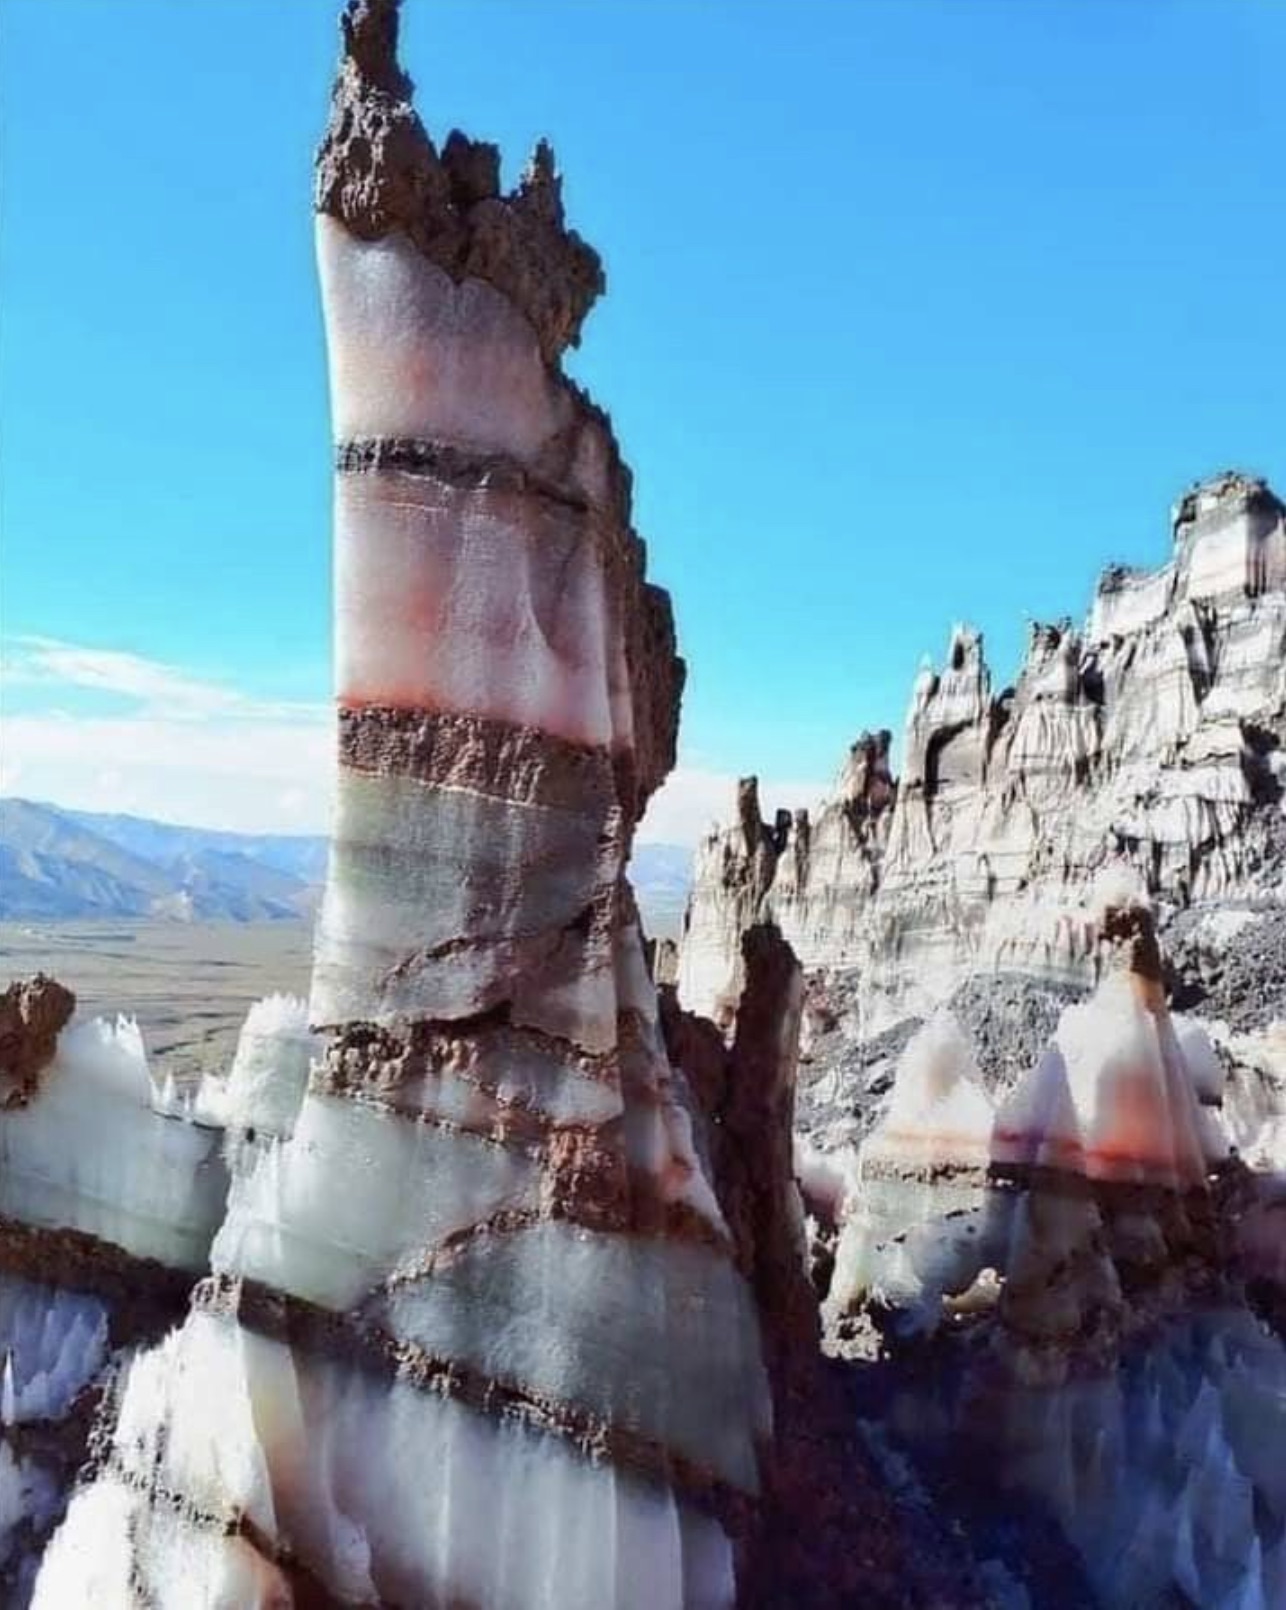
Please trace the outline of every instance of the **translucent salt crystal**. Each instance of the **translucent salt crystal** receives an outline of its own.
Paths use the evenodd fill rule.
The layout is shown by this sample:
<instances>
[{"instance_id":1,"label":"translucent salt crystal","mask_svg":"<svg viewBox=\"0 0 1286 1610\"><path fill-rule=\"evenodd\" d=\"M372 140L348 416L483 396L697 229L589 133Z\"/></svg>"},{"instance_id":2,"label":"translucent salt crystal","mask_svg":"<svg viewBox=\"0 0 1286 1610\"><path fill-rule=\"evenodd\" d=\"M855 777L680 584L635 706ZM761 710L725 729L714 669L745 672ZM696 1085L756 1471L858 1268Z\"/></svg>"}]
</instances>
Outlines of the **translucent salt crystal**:
<instances>
[{"instance_id":1,"label":"translucent salt crystal","mask_svg":"<svg viewBox=\"0 0 1286 1610\"><path fill-rule=\"evenodd\" d=\"M15 1389L13 1365L13 1354L11 1350L6 1352L2 1384L0 1384L0 1419L6 1426L15 1423L17 1416L17 1398Z\"/></svg>"},{"instance_id":2,"label":"translucent salt crystal","mask_svg":"<svg viewBox=\"0 0 1286 1610\"><path fill-rule=\"evenodd\" d=\"M995 1109L983 1088L970 1040L950 1012L936 1013L909 1041L898 1063L888 1111L863 1148L863 1157L869 1160L895 1155L927 1165L986 1166Z\"/></svg>"},{"instance_id":3,"label":"translucent salt crystal","mask_svg":"<svg viewBox=\"0 0 1286 1610\"><path fill-rule=\"evenodd\" d=\"M1120 973L1106 978L1089 1001L1065 1009L1052 1044L998 1115L993 1153L1000 1160L1042 1164L1105 1179L1145 1181L1176 1187L1203 1183L1207 1173L1207 1149L1215 1142L1202 1124L1192 1080L1168 1018L1147 1008L1131 975Z\"/></svg>"},{"instance_id":4,"label":"translucent salt crystal","mask_svg":"<svg viewBox=\"0 0 1286 1610\"><path fill-rule=\"evenodd\" d=\"M313 1060L320 1050L321 1040L310 1031L306 1001L299 997L277 993L252 1004L240 1032L234 1060L226 1080L203 1080L198 1109L230 1129L268 1136L289 1135L306 1090Z\"/></svg>"},{"instance_id":5,"label":"translucent salt crystal","mask_svg":"<svg viewBox=\"0 0 1286 1610\"><path fill-rule=\"evenodd\" d=\"M96 1020L66 1030L36 1095L25 1107L0 1113L0 1213L26 1223L87 1233L178 1268L203 1269L213 1230L223 1212L227 1175L217 1154L217 1138L156 1109L161 1100L151 1080L138 1026L130 1020Z\"/></svg>"}]
</instances>

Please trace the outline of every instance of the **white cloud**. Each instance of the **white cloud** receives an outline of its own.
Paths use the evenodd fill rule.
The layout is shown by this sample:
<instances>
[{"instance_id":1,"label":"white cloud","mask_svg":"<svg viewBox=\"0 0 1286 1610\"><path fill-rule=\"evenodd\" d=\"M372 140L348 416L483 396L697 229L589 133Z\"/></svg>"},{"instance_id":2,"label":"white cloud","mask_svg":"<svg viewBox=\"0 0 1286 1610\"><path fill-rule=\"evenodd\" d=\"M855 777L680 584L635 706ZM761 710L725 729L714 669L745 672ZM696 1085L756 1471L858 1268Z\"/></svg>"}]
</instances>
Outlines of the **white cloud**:
<instances>
[{"instance_id":1,"label":"white cloud","mask_svg":"<svg viewBox=\"0 0 1286 1610\"><path fill-rule=\"evenodd\" d=\"M15 686L79 689L118 695L137 702L149 714L173 720L235 719L241 721L315 721L328 715L324 704L267 700L250 696L228 685L192 676L176 667L128 652L87 647L40 636L16 637L0 657L0 681Z\"/></svg>"},{"instance_id":2,"label":"white cloud","mask_svg":"<svg viewBox=\"0 0 1286 1610\"><path fill-rule=\"evenodd\" d=\"M335 746L329 705L270 700L138 655L30 637L15 640L0 662L4 683L27 690L26 708L0 721L0 791L85 810L118 811L193 825L251 832L327 832ZM694 845L712 824L730 821L735 802L736 775L682 761L651 803L638 836L644 842ZM763 812L814 804L825 788L816 782L762 779L760 791ZM109 693L129 707L111 715L73 713L59 706L71 689ZM39 708L29 708L37 689Z\"/></svg>"},{"instance_id":3,"label":"white cloud","mask_svg":"<svg viewBox=\"0 0 1286 1610\"><path fill-rule=\"evenodd\" d=\"M314 722L226 721L199 722L142 715L107 719L54 713L5 717L0 729L5 764L0 772L0 791L86 810L121 811L186 824L251 832L323 832L327 830L334 742L329 726Z\"/></svg>"},{"instance_id":4,"label":"white cloud","mask_svg":"<svg viewBox=\"0 0 1286 1610\"><path fill-rule=\"evenodd\" d=\"M246 831L321 832L327 831L334 739L330 705L264 698L136 654L82 646L42 637L15 638L0 661L0 676L7 687L23 691L22 709L0 719L0 791L86 810L119 811L189 824ZM108 715L66 710L71 694L83 700L85 693L111 695L126 708Z\"/></svg>"}]
</instances>

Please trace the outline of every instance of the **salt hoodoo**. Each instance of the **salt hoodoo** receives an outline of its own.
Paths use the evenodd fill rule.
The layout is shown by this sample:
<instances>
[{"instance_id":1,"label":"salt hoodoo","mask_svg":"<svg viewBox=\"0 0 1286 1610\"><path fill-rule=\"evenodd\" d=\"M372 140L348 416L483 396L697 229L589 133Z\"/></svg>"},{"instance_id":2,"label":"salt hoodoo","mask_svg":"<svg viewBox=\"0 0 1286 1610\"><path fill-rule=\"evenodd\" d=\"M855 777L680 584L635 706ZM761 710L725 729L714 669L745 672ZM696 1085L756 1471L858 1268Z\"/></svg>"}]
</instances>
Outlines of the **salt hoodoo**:
<instances>
[{"instance_id":1,"label":"salt hoodoo","mask_svg":"<svg viewBox=\"0 0 1286 1610\"><path fill-rule=\"evenodd\" d=\"M277 1009L277 1061L244 1044L245 1066L198 1105L238 1128L226 1208L187 1321L158 1348L138 1355L120 1381L114 1429L44 1560L35 1605L382 1603L391 1605L720 1607L736 1595L734 1543L759 1490L773 1407L747 1264L720 1205L685 1081L668 1059L624 867L643 804L672 764L682 675L667 596L645 581L643 545L630 527L629 480L606 419L558 368L603 282L597 255L566 226L553 154L542 143L513 192L501 193L498 150L453 131L439 151L420 124L396 56L397 0L350 0L331 119L317 164L317 229L336 441L335 523L338 799L308 1015L322 1040L300 1091L301 1026Z\"/></svg>"},{"instance_id":2,"label":"salt hoodoo","mask_svg":"<svg viewBox=\"0 0 1286 1610\"><path fill-rule=\"evenodd\" d=\"M1272 1305L1251 1299L1267 1273L1247 1232L1280 1196L1280 1177L1251 1173L1233 1153L1219 1108L1219 1068L1201 1029L1173 1021L1164 1002L1161 959L1149 910L1134 902L1109 908L1100 920L1103 977L1091 1000L1066 1010L1050 1048L993 1115L959 1029L932 1024L907 1048L888 1113L865 1143L839 1246L829 1308L838 1331L864 1318L884 1333L885 1423L935 1477L956 1486L971 1463L994 1473L989 1489L971 1487L980 1531L1017 1498L1054 1523L1076 1553L1095 1602L1107 1607L1193 1605L1203 1610L1268 1610L1286 1600L1286 1332L1265 1322Z\"/></svg>"},{"instance_id":3,"label":"salt hoodoo","mask_svg":"<svg viewBox=\"0 0 1286 1610\"><path fill-rule=\"evenodd\" d=\"M867 1034L908 1016L925 1017L979 970L1082 985L1091 982L1095 940L1085 898L1099 868L1125 858L1159 900L1178 907L1286 905L1286 507L1264 481L1231 472L1198 485L1172 511L1172 558L1154 572L1112 567L1101 579L1086 622L1035 626L1014 687L994 691L980 634L964 626L953 630L944 667L919 673L906 717L901 777L890 774L888 733L860 737L819 815L781 813L769 827L743 784L735 825L710 835L698 853L680 961L680 991L689 1009L725 1017L737 994L740 932L753 920L774 920L808 969L826 969L852 980L854 1014ZM1286 945L1286 923L1276 922L1274 944Z\"/></svg>"}]
</instances>

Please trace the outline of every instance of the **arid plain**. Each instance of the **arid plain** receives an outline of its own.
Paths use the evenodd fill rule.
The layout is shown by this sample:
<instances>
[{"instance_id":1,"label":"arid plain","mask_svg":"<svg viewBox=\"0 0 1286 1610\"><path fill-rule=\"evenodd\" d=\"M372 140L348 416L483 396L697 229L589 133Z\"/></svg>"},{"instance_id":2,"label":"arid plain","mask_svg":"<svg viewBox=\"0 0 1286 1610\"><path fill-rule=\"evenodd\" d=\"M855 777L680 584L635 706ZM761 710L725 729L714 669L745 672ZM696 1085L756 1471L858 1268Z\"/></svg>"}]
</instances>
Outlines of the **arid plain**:
<instances>
[{"instance_id":1,"label":"arid plain","mask_svg":"<svg viewBox=\"0 0 1286 1610\"><path fill-rule=\"evenodd\" d=\"M138 1018L155 1073L183 1081L230 1066L239 1028L252 1001L275 990L306 994L311 954L311 925L303 923L181 923L162 921L0 921L0 978L21 978L43 970L73 989L84 1015L126 1013Z\"/></svg>"}]
</instances>

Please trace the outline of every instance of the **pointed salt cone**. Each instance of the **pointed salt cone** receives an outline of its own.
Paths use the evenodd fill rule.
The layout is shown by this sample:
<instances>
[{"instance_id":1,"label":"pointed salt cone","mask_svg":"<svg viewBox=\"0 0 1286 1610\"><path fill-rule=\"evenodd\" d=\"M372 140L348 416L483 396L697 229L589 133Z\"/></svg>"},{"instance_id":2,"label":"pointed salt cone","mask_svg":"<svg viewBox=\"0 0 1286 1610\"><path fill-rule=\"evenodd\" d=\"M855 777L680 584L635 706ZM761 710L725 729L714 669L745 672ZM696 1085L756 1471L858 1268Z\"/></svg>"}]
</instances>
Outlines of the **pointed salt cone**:
<instances>
[{"instance_id":1,"label":"pointed salt cone","mask_svg":"<svg viewBox=\"0 0 1286 1610\"><path fill-rule=\"evenodd\" d=\"M1108 908L1101 927L1108 956L1105 975L1090 1001L1064 1011L1053 1046L998 1115L992 1156L998 1163L1022 1163L1061 1168L1093 1180L1155 1184L1181 1191L1206 1184L1210 1141L1191 1078L1165 1004L1160 954L1150 911L1140 904Z\"/></svg>"},{"instance_id":2,"label":"pointed salt cone","mask_svg":"<svg viewBox=\"0 0 1286 1610\"><path fill-rule=\"evenodd\" d=\"M13 1425L17 1419L18 1403L14 1377L14 1362L12 1350L6 1351L2 1383L0 1383L0 1422L6 1425Z\"/></svg>"}]
</instances>

